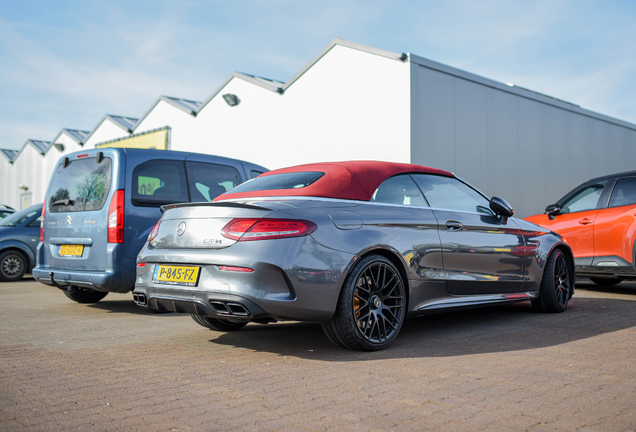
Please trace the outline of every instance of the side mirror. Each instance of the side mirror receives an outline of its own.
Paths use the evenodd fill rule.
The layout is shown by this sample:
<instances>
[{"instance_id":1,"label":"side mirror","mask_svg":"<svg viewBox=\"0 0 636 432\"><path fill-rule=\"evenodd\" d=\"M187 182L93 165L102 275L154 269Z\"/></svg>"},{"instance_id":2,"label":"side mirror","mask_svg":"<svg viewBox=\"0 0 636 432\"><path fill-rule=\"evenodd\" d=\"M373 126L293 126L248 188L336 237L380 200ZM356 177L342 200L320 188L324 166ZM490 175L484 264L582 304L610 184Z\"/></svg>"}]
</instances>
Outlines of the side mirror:
<instances>
[{"instance_id":1,"label":"side mirror","mask_svg":"<svg viewBox=\"0 0 636 432\"><path fill-rule=\"evenodd\" d=\"M494 213L502 217L502 223L507 223L507 218L513 216L514 211L511 205L505 200L501 198L497 197L492 197L489 204L490 208L494 211Z\"/></svg>"},{"instance_id":2,"label":"side mirror","mask_svg":"<svg viewBox=\"0 0 636 432\"><path fill-rule=\"evenodd\" d=\"M562 208L560 205L556 204L551 204L553 205L548 205L545 210L545 213L549 216L553 217L559 214Z\"/></svg>"}]
</instances>

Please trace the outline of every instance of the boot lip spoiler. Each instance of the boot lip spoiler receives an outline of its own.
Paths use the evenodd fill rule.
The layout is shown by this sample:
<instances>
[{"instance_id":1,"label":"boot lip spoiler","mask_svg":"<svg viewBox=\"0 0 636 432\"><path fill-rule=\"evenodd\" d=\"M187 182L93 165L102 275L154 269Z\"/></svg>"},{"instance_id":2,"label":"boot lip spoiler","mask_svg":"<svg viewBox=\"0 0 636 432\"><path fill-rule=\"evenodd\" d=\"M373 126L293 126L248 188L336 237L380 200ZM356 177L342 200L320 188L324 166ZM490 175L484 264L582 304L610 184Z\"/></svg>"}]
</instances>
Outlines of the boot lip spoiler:
<instances>
[{"instance_id":1,"label":"boot lip spoiler","mask_svg":"<svg viewBox=\"0 0 636 432\"><path fill-rule=\"evenodd\" d=\"M205 206L220 207L225 207L240 208L262 210L268 211L272 211L272 209L267 208L253 205L233 202L193 202L189 203L184 203L164 205L160 207L162 215L166 210L177 208L192 207L201 207Z\"/></svg>"}]
</instances>

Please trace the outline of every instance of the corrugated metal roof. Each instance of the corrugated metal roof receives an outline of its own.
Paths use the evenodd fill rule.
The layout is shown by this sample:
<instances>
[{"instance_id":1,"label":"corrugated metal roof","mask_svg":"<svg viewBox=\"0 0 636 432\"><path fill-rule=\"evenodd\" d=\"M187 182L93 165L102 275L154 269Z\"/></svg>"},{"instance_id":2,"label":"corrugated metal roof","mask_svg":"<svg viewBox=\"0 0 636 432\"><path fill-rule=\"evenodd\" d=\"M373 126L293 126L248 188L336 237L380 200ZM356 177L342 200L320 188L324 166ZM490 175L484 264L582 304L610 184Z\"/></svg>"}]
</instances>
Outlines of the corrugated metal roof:
<instances>
[{"instance_id":1,"label":"corrugated metal roof","mask_svg":"<svg viewBox=\"0 0 636 432\"><path fill-rule=\"evenodd\" d=\"M77 130L64 128L63 130L76 139L79 143L83 143L84 141L90 133L89 131Z\"/></svg>"},{"instance_id":2,"label":"corrugated metal roof","mask_svg":"<svg viewBox=\"0 0 636 432\"><path fill-rule=\"evenodd\" d=\"M172 97L168 96L164 96L165 98L170 100L171 102L179 105L193 112L197 112L196 111L202 104L202 102L183 99L181 98Z\"/></svg>"},{"instance_id":3,"label":"corrugated metal roof","mask_svg":"<svg viewBox=\"0 0 636 432\"><path fill-rule=\"evenodd\" d=\"M240 72L244 75L251 77L255 79L266 83L273 84L280 86L283 86L285 83L281 81L267 78L245 73Z\"/></svg>"},{"instance_id":4,"label":"corrugated metal roof","mask_svg":"<svg viewBox=\"0 0 636 432\"><path fill-rule=\"evenodd\" d=\"M44 154L51 144L51 141L35 140L30 139L26 142L28 142L35 146L40 152L40 153Z\"/></svg>"},{"instance_id":5,"label":"corrugated metal roof","mask_svg":"<svg viewBox=\"0 0 636 432\"><path fill-rule=\"evenodd\" d=\"M14 162L13 161L19 152L18 150L6 149L0 149L0 152L6 157L7 157L10 162Z\"/></svg>"},{"instance_id":6,"label":"corrugated metal roof","mask_svg":"<svg viewBox=\"0 0 636 432\"><path fill-rule=\"evenodd\" d=\"M121 116L119 116L107 114L106 116L122 125L126 129L129 131L132 131L136 125L138 123L139 119Z\"/></svg>"}]
</instances>

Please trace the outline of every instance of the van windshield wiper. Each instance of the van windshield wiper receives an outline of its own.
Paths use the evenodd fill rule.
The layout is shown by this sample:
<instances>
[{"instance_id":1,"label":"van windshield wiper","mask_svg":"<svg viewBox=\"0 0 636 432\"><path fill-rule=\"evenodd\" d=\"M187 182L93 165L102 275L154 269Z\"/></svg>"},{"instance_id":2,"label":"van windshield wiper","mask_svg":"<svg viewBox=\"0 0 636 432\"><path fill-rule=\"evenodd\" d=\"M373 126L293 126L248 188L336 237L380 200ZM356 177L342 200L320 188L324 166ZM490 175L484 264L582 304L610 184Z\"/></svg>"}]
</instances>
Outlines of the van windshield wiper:
<instances>
[{"instance_id":1,"label":"van windshield wiper","mask_svg":"<svg viewBox=\"0 0 636 432\"><path fill-rule=\"evenodd\" d=\"M74 205L75 201L72 200L67 198L67 199L60 200L56 201L51 204L52 206L63 205L67 206L72 205Z\"/></svg>"}]
</instances>

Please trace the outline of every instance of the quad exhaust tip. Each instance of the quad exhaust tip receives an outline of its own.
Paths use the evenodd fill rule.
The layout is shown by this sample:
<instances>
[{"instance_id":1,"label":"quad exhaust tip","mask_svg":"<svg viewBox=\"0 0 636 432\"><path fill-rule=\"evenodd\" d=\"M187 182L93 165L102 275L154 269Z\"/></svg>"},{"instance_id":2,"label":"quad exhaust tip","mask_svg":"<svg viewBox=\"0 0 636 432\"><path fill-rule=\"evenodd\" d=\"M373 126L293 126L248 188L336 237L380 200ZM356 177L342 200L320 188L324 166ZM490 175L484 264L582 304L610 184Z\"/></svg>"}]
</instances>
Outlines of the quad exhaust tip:
<instances>
[{"instance_id":1,"label":"quad exhaust tip","mask_svg":"<svg viewBox=\"0 0 636 432\"><path fill-rule=\"evenodd\" d=\"M210 303L215 312L223 315L244 316L251 316L250 311L243 305L239 303L211 300Z\"/></svg>"},{"instance_id":2,"label":"quad exhaust tip","mask_svg":"<svg viewBox=\"0 0 636 432\"><path fill-rule=\"evenodd\" d=\"M135 293L133 293L133 298L136 304L137 304L141 306L147 306L147 300L145 294Z\"/></svg>"}]
</instances>

